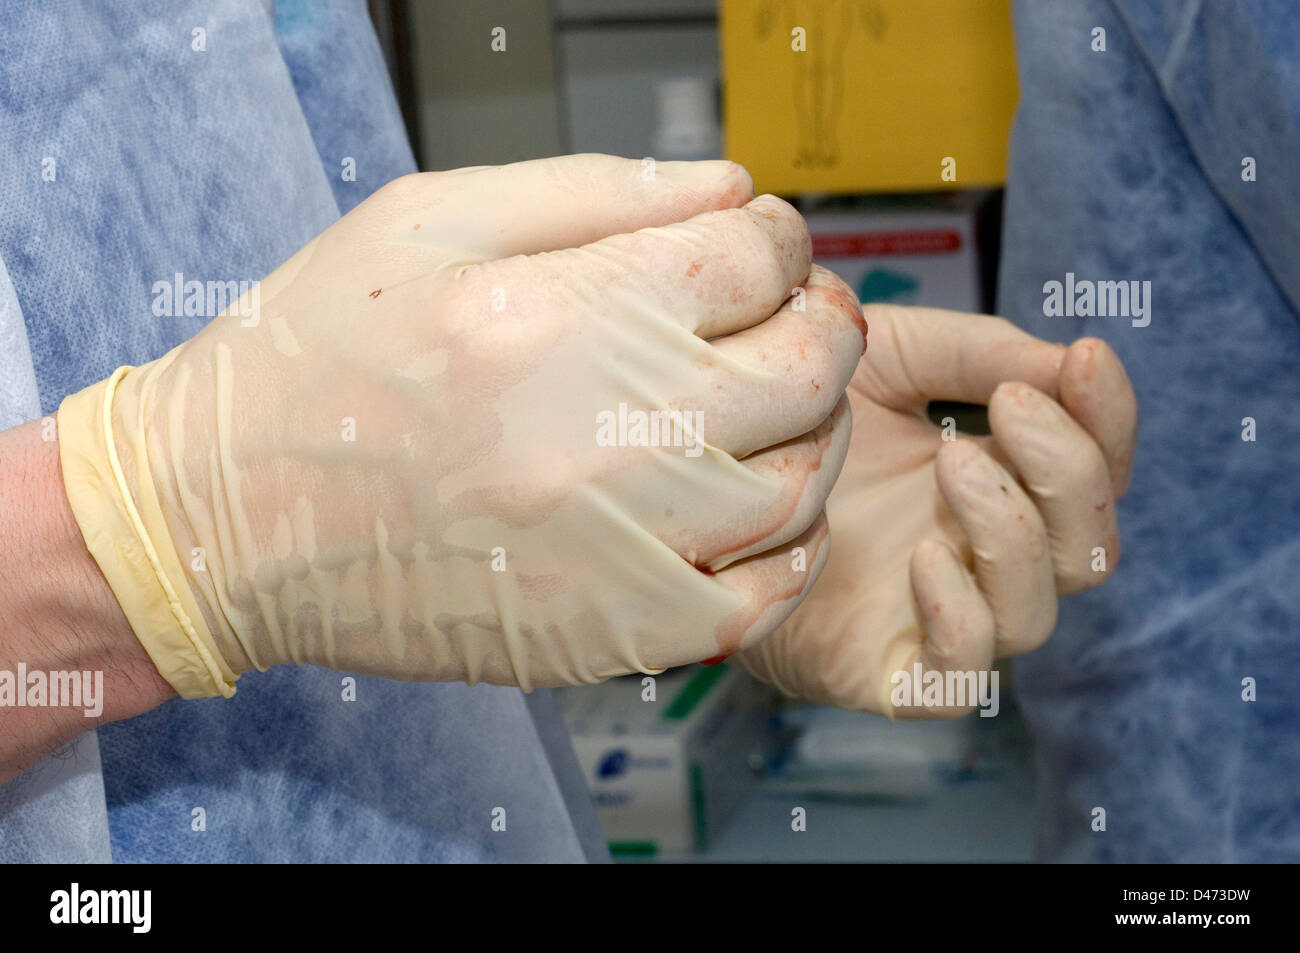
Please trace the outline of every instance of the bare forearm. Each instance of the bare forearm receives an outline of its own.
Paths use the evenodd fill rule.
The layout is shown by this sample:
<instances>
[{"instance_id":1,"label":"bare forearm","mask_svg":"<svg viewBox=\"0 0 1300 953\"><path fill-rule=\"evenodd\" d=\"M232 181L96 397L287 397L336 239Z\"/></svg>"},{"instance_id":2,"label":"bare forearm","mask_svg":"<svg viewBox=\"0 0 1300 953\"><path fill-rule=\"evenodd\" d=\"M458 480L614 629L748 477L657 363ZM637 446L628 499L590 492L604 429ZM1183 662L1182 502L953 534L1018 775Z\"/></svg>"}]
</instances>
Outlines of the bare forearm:
<instances>
[{"instance_id":1,"label":"bare forearm","mask_svg":"<svg viewBox=\"0 0 1300 953\"><path fill-rule=\"evenodd\" d=\"M84 542L68 505L61 481L57 441L42 437L53 433L38 420L0 433L0 785L63 744L101 723L132 717L155 707L173 694L134 635ZM72 689L74 680L87 692L79 697Z\"/></svg>"}]
</instances>

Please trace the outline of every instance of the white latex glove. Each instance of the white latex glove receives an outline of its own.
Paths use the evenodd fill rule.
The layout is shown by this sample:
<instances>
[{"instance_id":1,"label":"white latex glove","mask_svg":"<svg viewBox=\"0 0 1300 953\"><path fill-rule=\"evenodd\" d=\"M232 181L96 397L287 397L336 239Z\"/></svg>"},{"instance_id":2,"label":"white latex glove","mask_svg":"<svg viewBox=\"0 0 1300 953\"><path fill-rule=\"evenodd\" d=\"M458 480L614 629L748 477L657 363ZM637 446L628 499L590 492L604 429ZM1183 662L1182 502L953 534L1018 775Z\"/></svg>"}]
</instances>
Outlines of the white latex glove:
<instances>
[{"instance_id":1,"label":"white latex glove","mask_svg":"<svg viewBox=\"0 0 1300 953\"><path fill-rule=\"evenodd\" d=\"M66 400L58 415L65 486L80 528L135 631L164 677L186 697L231 692L240 672L282 663L308 663L405 679L484 681L529 686L587 682L729 654L773 632L810 588L825 557L823 504L846 453L849 423L844 390L864 347L865 326L852 290L823 269L810 269L810 241L803 221L784 201L753 195L748 174L731 163L660 163L651 177L643 163L598 155L406 176L385 187L298 252L261 284L259 314L223 316L157 362L118 373ZM671 409L695 427L668 433L678 446L608 446L619 417Z\"/></svg>"},{"instance_id":2,"label":"white latex glove","mask_svg":"<svg viewBox=\"0 0 1300 953\"><path fill-rule=\"evenodd\" d=\"M889 715L952 717L971 708L893 707L891 678L895 672L963 672L988 670L995 658L1025 653L1044 643L1056 624L1058 596L1097 586L1114 570L1120 548L1114 503L1128 486L1138 423L1135 396L1121 363L1104 341L1084 338L1067 347L1038 340L998 318L926 309L872 305L866 309L873 337L849 388L854 431L848 458L826 509L836 540L817 588L774 636L734 657L743 668L792 694L827 704ZM930 400L988 403L991 436L946 441L924 413ZM1096 571L1096 546L1104 550L1105 570Z\"/></svg>"}]
</instances>

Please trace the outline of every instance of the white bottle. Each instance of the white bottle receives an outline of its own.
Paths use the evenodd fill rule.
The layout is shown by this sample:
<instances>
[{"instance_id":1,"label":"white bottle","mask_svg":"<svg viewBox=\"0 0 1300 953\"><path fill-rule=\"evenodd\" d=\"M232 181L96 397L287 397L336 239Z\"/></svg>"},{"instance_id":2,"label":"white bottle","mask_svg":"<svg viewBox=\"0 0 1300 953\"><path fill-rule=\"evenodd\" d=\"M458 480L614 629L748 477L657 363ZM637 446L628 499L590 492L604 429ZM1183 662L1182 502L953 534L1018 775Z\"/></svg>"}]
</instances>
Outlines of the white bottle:
<instances>
[{"instance_id":1,"label":"white bottle","mask_svg":"<svg viewBox=\"0 0 1300 953\"><path fill-rule=\"evenodd\" d=\"M722 150L721 133L718 119L714 78L704 75L664 78L654 83L657 112L657 125L653 140L653 155L660 160L695 160L720 158Z\"/></svg>"}]
</instances>

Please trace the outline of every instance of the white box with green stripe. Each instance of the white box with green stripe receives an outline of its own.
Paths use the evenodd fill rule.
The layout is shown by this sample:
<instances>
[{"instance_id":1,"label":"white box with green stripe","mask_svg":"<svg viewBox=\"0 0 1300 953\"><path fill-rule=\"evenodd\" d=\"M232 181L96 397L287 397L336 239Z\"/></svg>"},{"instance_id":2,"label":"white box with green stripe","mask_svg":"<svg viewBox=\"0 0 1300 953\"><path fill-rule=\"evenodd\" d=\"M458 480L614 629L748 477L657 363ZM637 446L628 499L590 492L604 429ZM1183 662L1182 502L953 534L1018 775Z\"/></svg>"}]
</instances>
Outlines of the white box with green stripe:
<instances>
[{"instance_id":1,"label":"white box with green stripe","mask_svg":"<svg viewBox=\"0 0 1300 953\"><path fill-rule=\"evenodd\" d=\"M696 665L673 670L658 676L629 676L594 685L556 691L572 736L574 748L615 856L658 856L703 850L757 782L770 739L771 718L777 698L772 691L738 670L722 665L710 667Z\"/></svg>"}]
</instances>

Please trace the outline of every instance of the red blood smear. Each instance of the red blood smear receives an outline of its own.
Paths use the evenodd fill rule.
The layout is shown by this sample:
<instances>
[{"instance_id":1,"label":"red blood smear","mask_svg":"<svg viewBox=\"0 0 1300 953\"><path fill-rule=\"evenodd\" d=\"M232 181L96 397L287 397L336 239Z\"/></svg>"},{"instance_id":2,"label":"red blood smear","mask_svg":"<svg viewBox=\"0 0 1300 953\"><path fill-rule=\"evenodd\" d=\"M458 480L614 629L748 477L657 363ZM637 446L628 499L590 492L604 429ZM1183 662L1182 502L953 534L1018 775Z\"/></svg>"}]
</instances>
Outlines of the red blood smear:
<instances>
[{"instance_id":1,"label":"red blood smear","mask_svg":"<svg viewBox=\"0 0 1300 953\"><path fill-rule=\"evenodd\" d=\"M700 664L707 666L716 666L726 661L729 656L728 654L724 654L700 661Z\"/></svg>"},{"instance_id":2,"label":"red blood smear","mask_svg":"<svg viewBox=\"0 0 1300 953\"><path fill-rule=\"evenodd\" d=\"M695 563L683 556L683 560L703 574L710 576L715 576L715 571L705 565L700 565Z\"/></svg>"}]
</instances>

